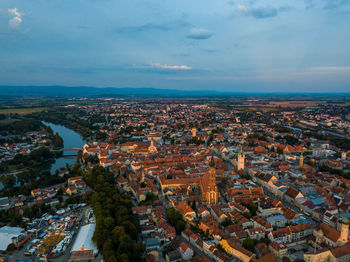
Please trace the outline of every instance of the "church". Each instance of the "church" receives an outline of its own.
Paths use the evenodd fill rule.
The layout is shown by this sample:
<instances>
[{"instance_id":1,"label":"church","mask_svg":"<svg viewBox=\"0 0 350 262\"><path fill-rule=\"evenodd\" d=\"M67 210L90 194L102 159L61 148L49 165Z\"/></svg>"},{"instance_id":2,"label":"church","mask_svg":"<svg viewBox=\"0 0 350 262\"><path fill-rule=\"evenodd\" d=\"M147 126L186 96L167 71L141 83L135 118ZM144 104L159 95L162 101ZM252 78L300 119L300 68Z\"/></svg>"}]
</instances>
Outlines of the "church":
<instances>
[{"instance_id":1,"label":"church","mask_svg":"<svg viewBox=\"0 0 350 262\"><path fill-rule=\"evenodd\" d=\"M217 187L216 182L216 172L214 158L212 157L210 162L209 165L209 172L204 175L203 176L200 180L200 186L202 202L204 204L213 205L218 203L220 199L220 194Z\"/></svg>"}]
</instances>

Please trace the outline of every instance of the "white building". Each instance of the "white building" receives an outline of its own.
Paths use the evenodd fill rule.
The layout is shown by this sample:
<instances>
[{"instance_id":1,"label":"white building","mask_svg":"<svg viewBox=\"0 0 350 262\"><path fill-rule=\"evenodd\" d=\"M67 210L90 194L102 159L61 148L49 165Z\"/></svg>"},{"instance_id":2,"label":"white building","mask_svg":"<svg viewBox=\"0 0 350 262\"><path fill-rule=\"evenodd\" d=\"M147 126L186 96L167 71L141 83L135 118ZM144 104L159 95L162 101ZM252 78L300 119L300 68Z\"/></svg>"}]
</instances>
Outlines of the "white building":
<instances>
[{"instance_id":1,"label":"white building","mask_svg":"<svg viewBox=\"0 0 350 262\"><path fill-rule=\"evenodd\" d=\"M94 232L95 228L95 224L88 224L83 226L82 226L79 231L76 239L71 250L71 254L70 259L75 260L91 260L98 254L98 250L96 246L93 242L92 239Z\"/></svg>"},{"instance_id":2,"label":"white building","mask_svg":"<svg viewBox=\"0 0 350 262\"><path fill-rule=\"evenodd\" d=\"M0 229L0 251L5 251L7 248L11 243L16 244L21 240L26 237L26 233L24 229L19 227L13 227L5 226L1 228Z\"/></svg>"}]
</instances>

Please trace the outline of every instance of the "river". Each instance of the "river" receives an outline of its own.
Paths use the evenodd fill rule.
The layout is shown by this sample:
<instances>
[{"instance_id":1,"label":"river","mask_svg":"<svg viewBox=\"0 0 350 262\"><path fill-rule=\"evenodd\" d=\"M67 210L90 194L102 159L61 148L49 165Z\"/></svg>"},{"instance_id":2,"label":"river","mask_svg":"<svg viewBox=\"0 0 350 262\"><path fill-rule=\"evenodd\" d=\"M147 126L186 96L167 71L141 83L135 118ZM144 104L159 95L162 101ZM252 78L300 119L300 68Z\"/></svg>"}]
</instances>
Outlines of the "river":
<instances>
[{"instance_id":1,"label":"river","mask_svg":"<svg viewBox=\"0 0 350 262\"><path fill-rule=\"evenodd\" d=\"M82 148L85 143L86 143L80 135L76 132L64 126L60 125L58 125L46 122L43 121L43 125L50 126L54 133L58 133L62 138L64 142L64 148ZM74 150L70 151L63 151L63 156L56 159L55 163L53 163L50 170L51 174L55 174L56 170L60 169L62 167L66 167L66 164L70 165L75 163L77 158L76 156L78 151Z\"/></svg>"}]
</instances>

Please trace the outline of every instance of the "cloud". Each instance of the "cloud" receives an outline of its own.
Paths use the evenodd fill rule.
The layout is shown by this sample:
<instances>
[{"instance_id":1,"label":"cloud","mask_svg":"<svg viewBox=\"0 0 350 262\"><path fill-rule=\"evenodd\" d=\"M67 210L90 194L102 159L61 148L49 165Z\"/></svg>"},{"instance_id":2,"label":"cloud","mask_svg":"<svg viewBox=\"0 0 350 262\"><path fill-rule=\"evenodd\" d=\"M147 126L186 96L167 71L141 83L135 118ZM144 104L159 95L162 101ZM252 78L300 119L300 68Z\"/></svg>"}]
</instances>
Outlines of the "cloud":
<instances>
[{"instance_id":1,"label":"cloud","mask_svg":"<svg viewBox=\"0 0 350 262\"><path fill-rule=\"evenodd\" d=\"M154 67L162 69L179 70L191 70L192 68L186 65L171 65L156 63L151 63L151 66Z\"/></svg>"},{"instance_id":2,"label":"cloud","mask_svg":"<svg viewBox=\"0 0 350 262\"><path fill-rule=\"evenodd\" d=\"M311 69L315 71L331 71L335 72L340 71L350 71L350 66L319 66L317 67L312 67Z\"/></svg>"},{"instance_id":3,"label":"cloud","mask_svg":"<svg viewBox=\"0 0 350 262\"><path fill-rule=\"evenodd\" d=\"M189 38L199 40L204 40L210 38L213 34L207 30L200 28L193 28L187 36L187 38Z\"/></svg>"},{"instance_id":4,"label":"cloud","mask_svg":"<svg viewBox=\"0 0 350 262\"><path fill-rule=\"evenodd\" d=\"M270 18L271 17L277 16L278 12L277 8L267 7L247 8L246 6L242 5L239 4L237 7L238 11L243 14L247 16L251 16L258 19Z\"/></svg>"},{"instance_id":5,"label":"cloud","mask_svg":"<svg viewBox=\"0 0 350 262\"><path fill-rule=\"evenodd\" d=\"M9 21L9 26L14 29L19 27L23 20L22 21L22 16L23 14L19 12L17 8L12 8L14 9L8 9L8 11L9 15L13 16Z\"/></svg>"},{"instance_id":6,"label":"cloud","mask_svg":"<svg viewBox=\"0 0 350 262\"><path fill-rule=\"evenodd\" d=\"M145 31L154 30L163 31L167 31L171 30L171 27L167 25L163 24L159 24L147 23L142 25L136 26L127 26L118 28L117 32L118 31L120 33L127 33L131 32L132 33Z\"/></svg>"},{"instance_id":7,"label":"cloud","mask_svg":"<svg viewBox=\"0 0 350 262\"><path fill-rule=\"evenodd\" d=\"M239 11L243 12L247 12L248 10L249 9L245 6L240 4L239 3L237 7Z\"/></svg>"},{"instance_id":8,"label":"cloud","mask_svg":"<svg viewBox=\"0 0 350 262\"><path fill-rule=\"evenodd\" d=\"M167 23L162 23L158 24L152 23L145 23L140 25L132 26L124 26L117 28L117 32L120 33L137 33L147 31L169 31L175 29L179 27L187 27L191 25L185 21L178 20L176 21L171 21Z\"/></svg>"},{"instance_id":9,"label":"cloud","mask_svg":"<svg viewBox=\"0 0 350 262\"><path fill-rule=\"evenodd\" d=\"M327 0L325 5L324 8L325 9L335 9L340 7L345 6L350 4L348 0Z\"/></svg>"}]
</instances>

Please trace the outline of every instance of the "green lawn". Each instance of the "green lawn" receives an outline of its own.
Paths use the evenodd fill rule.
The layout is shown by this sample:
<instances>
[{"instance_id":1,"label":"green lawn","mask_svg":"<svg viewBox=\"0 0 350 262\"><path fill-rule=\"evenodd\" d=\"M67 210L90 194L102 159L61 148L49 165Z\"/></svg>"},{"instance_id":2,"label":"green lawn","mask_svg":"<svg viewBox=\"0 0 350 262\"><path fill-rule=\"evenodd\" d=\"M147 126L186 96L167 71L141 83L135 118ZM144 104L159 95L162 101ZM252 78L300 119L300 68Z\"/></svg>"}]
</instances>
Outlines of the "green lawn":
<instances>
[{"instance_id":1,"label":"green lawn","mask_svg":"<svg viewBox=\"0 0 350 262\"><path fill-rule=\"evenodd\" d=\"M8 125L18 120L16 119L3 119L5 120L0 120L0 125Z\"/></svg>"},{"instance_id":2,"label":"green lawn","mask_svg":"<svg viewBox=\"0 0 350 262\"><path fill-rule=\"evenodd\" d=\"M0 114L17 114L15 113L22 115L38 112L40 112L48 109L45 107L38 107L36 108L16 108L0 109Z\"/></svg>"}]
</instances>

